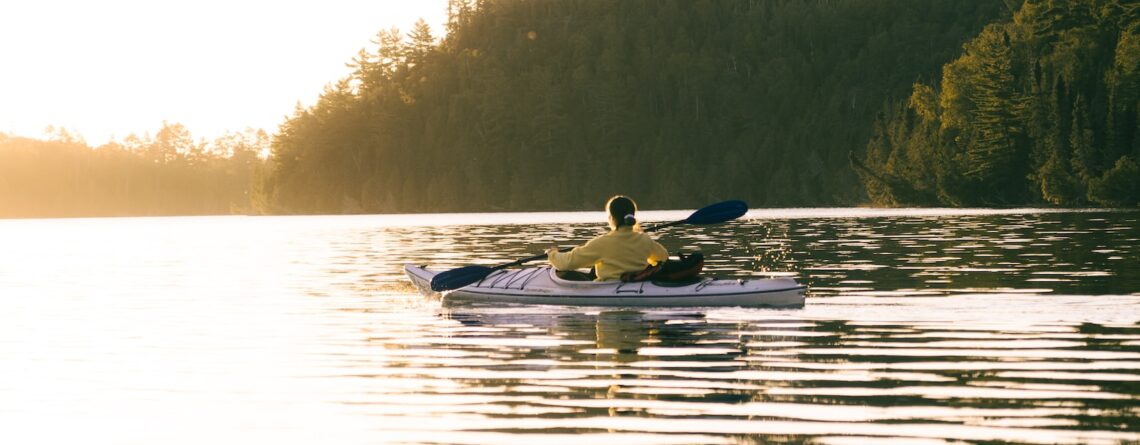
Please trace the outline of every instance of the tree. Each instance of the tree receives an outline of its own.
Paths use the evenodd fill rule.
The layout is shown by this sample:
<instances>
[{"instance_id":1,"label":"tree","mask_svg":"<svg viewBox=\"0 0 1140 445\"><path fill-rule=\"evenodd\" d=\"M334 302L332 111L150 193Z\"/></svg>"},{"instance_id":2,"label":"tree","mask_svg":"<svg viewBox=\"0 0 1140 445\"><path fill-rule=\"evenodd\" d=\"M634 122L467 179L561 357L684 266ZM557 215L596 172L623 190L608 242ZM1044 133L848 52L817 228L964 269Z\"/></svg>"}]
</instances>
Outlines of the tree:
<instances>
[{"instance_id":1,"label":"tree","mask_svg":"<svg viewBox=\"0 0 1140 445\"><path fill-rule=\"evenodd\" d=\"M155 135L153 140L145 149L151 160L157 163L164 164L173 162L184 158L191 154L199 151L188 129L179 123L170 123L163 121L162 126Z\"/></svg>"},{"instance_id":2,"label":"tree","mask_svg":"<svg viewBox=\"0 0 1140 445\"><path fill-rule=\"evenodd\" d=\"M164 123L156 138L129 136L121 143L113 142L94 148L65 132L55 132L52 139L42 140L19 138L0 138L0 217L52 217L221 214L250 211L250 170L259 168L260 161L242 160L238 152L229 156L221 155L221 141L214 144L194 143L191 135L182 125ZM196 163L179 161L161 162L154 156L166 153L194 152L185 150L196 150L204 156ZM264 143L265 133L259 132Z\"/></svg>"},{"instance_id":3,"label":"tree","mask_svg":"<svg viewBox=\"0 0 1140 445\"><path fill-rule=\"evenodd\" d=\"M429 55L435 50L436 42L429 26L424 19L420 18L414 25L412 31L408 33L409 40L406 51L408 60L411 65L419 65L424 63Z\"/></svg>"},{"instance_id":4,"label":"tree","mask_svg":"<svg viewBox=\"0 0 1140 445\"><path fill-rule=\"evenodd\" d=\"M451 0L447 35L439 42L421 22L403 39L397 31L384 31L349 63L353 70L346 89L328 94L311 107L302 107L281 126L274 140L267 190L273 207L289 212L394 211L523 210L594 208L604 195L620 192L652 196L650 208L699 206L709 199L744 198L758 205L833 205L854 203L866 197L846 155L871 139L875 112L885 102L907 95L916 80L933 78L967 38L1002 13L1002 5L988 0L747 2L732 0L640 0L583 2L575 0ZM958 181L948 163L965 161L964 148L948 155L940 128L945 113L933 88L926 93L922 118L909 110L909 121L890 126L884 161L900 184L919 184L923 191L904 200L935 200L939 181ZM950 171L932 181L931 173ZM961 91L970 104L972 91Z\"/></svg>"},{"instance_id":5,"label":"tree","mask_svg":"<svg viewBox=\"0 0 1140 445\"><path fill-rule=\"evenodd\" d=\"M884 180L899 170L898 163L879 163L885 149L905 164L936 166L939 200L944 204L1031 204L1038 200L1058 205L1079 205L1089 202L1105 205L1134 205L1132 173L1138 124L1137 106L1140 101L1140 39L1136 39L1138 8L1112 0L1028 0L1009 22L992 23L963 47L966 52L944 67L936 112L926 99L915 101L914 110L941 123L938 138L930 138L926 127L901 124L909 117L899 114L879 128L906 128L912 140L921 139L937 148L931 151L911 150L919 156L897 157L899 144L884 146L877 135L865 149L863 182L876 201L890 202L898 196L883 191ZM921 188L921 180L896 176L901 185ZM911 98L928 96L929 87L915 85ZM906 139L897 135L890 140Z\"/></svg>"}]
</instances>

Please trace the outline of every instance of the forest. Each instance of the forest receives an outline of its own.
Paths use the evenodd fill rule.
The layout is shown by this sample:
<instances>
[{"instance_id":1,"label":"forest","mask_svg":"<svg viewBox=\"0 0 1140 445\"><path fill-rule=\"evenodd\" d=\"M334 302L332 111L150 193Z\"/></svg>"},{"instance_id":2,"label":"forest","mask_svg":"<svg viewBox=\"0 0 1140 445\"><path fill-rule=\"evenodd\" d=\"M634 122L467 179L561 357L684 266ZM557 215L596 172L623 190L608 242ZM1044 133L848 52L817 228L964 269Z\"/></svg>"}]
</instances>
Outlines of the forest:
<instances>
[{"instance_id":1,"label":"forest","mask_svg":"<svg viewBox=\"0 0 1140 445\"><path fill-rule=\"evenodd\" d=\"M877 115L888 100L908 95L913 83L937 81L941 67L990 22L1009 20L1016 5L998 0L622 0L451 0L447 35L440 40L422 21L406 34L386 29L350 63L353 73L329 86L315 105L298 109L281 126L274 140L266 202L277 213L322 213L597 209L613 193L631 194L646 208L694 208L720 199L746 199L754 206L850 205L867 201L859 178L851 167L850 152L865 150Z\"/></svg>"},{"instance_id":2,"label":"forest","mask_svg":"<svg viewBox=\"0 0 1140 445\"><path fill-rule=\"evenodd\" d=\"M886 103L876 121L873 135L865 150L852 159L872 203L882 205L1004 206L1043 203L1059 206L1136 206L1140 201L1140 52L1140 3L1112 0L1027 0L1010 21L990 24L964 45L964 52L944 66L939 81L914 83L911 94Z\"/></svg>"},{"instance_id":3,"label":"forest","mask_svg":"<svg viewBox=\"0 0 1140 445\"><path fill-rule=\"evenodd\" d=\"M744 199L754 207L803 206L1137 206L1140 200L1140 5L1125 0L449 0L446 30L434 30L421 20L411 30L383 29L349 61L347 76L331 81L313 105L299 105L272 134L248 129L208 142L194 139L182 125L165 123L156 133L93 147L61 130L42 140L0 135L0 217L238 214L305 214L568 210L598 209L613 193L631 194L647 209L694 208L719 200Z\"/></svg>"},{"instance_id":4,"label":"forest","mask_svg":"<svg viewBox=\"0 0 1140 445\"><path fill-rule=\"evenodd\" d=\"M185 127L176 123L164 123L154 135L130 135L122 141L93 147L64 129L50 129L44 139L12 137L0 133L0 218L19 217L69 217L252 214L260 212L265 167L264 153L269 151L270 138L265 132L250 129L240 132L231 132L211 142L195 140Z\"/></svg>"}]
</instances>

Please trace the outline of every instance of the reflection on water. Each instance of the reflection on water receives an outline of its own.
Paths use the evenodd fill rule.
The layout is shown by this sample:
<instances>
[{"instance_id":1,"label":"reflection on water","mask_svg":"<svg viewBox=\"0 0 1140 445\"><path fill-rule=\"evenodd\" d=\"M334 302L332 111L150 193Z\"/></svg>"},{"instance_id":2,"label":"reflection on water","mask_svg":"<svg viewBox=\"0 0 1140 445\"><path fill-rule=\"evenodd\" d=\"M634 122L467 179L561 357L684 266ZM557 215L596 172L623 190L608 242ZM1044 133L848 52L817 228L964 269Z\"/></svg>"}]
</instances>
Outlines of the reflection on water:
<instances>
[{"instance_id":1,"label":"reflection on water","mask_svg":"<svg viewBox=\"0 0 1140 445\"><path fill-rule=\"evenodd\" d=\"M416 217L208 218L0 221L0 331L0 443L108 442L397 443L889 443L1115 443L1140 441L1140 214L1127 212L754 211L748 221L713 227L677 227L659 236L666 247L704 250L710 271L726 276L792 276L812 286L804 309L619 309L486 305L454 306L416 294L400 274L403 262L445 267L503 262L539 251L548 244L570 245L598 234L597 214L449 215L431 221ZM661 220L684 218L684 212L649 214Z\"/></svg>"},{"instance_id":2,"label":"reflection on water","mask_svg":"<svg viewBox=\"0 0 1140 445\"><path fill-rule=\"evenodd\" d=\"M359 405L361 411L390 421L410 441L430 441L440 430L488 433L491 437L463 436L463 442L497 442L503 433L526 435L552 431L711 434L722 436L718 443L740 435L812 436L827 443L833 435L1059 443L1107 443L1140 439L1137 398L1140 393L1140 348L1120 345L1140 338L1140 326L1071 325L1013 326L997 329L939 323L858 322L802 319L796 313L730 310L692 311L608 311L577 313L548 308L483 308L444 310L441 315L456 324L411 339L372 338L397 365L355 376L375 380L385 396ZM417 383L446 377L448 387L424 391ZM444 424L430 419L458 417Z\"/></svg>"}]
</instances>

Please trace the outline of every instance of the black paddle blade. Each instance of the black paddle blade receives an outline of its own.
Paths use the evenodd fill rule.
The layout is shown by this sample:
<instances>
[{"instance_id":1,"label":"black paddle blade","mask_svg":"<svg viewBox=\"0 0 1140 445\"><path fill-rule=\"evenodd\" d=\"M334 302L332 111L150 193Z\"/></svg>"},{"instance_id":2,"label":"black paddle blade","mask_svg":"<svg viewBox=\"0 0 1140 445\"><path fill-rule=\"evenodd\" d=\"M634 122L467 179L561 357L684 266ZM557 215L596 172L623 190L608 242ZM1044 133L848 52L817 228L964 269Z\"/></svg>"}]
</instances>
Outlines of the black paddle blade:
<instances>
[{"instance_id":1,"label":"black paddle blade","mask_svg":"<svg viewBox=\"0 0 1140 445\"><path fill-rule=\"evenodd\" d=\"M442 292L457 289L471 284L481 280L496 270L495 268L483 266L472 265L446 271L440 273L434 276L430 283L431 289L436 292Z\"/></svg>"},{"instance_id":2,"label":"black paddle blade","mask_svg":"<svg viewBox=\"0 0 1140 445\"><path fill-rule=\"evenodd\" d=\"M729 200L707 206L696 211L682 222L689 224L702 225L720 223L736 219L744 215L748 210L748 206L744 201L736 200Z\"/></svg>"}]
</instances>

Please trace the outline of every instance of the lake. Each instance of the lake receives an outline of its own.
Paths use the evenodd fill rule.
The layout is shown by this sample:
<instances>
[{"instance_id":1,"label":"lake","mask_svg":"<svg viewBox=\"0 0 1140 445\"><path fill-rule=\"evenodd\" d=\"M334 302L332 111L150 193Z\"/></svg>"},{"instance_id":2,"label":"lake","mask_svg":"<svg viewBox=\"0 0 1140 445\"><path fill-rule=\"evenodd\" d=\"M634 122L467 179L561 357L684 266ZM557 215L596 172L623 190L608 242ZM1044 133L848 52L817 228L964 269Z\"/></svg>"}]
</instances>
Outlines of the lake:
<instances>
[{"instance_id":1,"label":"lake","mask_svg":"<svg viewBox=\"0 0 1140 445\"><path fill-rule=\"evenodd\" d=\"M603 213L61 219L0 221L0 443L406 443L523 444L828 443L1116 443L1140 441L1140 213L1133 211L889 209L769 209L726 225L670 228L654 235L669 249L702 250L708 273L728 277L791 276L811 287L803 309L684 308L640 309L447 304L444 298L419 296L401 274L404 262L441 268L505 262L557 245L572 246L604 231ZM682 220L689 212L641 212L644 221Z\"/></svg>"}]
</instances>

